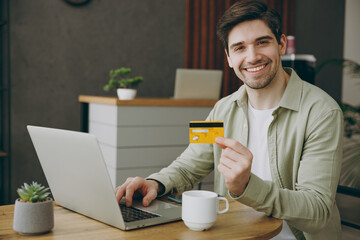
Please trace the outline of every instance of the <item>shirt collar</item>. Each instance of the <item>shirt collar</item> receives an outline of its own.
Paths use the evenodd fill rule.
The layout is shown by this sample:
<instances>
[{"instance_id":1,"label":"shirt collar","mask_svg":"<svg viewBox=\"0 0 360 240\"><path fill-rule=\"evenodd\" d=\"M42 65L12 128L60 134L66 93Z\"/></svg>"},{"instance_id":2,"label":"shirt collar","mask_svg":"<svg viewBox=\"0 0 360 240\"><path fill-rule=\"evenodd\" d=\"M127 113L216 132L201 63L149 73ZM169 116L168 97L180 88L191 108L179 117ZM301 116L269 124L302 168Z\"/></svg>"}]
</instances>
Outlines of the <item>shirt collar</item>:
<instances>
[{"instance_id":1,"label":"shirt collar","mask_svg":"<svg viewBox=\"0 0 360 240\"><path fill-rule=\"evenodd\" d=\"M284 69L290 76L290 78L286 88L282 97L279 104L279 107L287 108L293 110L298 111L299 109L301 99L302 91L302 81L300 78L293 69L289 68L284 68ZM247 103L248 98L246 90L243 84L231 97L231 102L236 102L238 106L238 107L242 107L246 105Z\"/></svg>"},{"instance_id":2,"label":"shirt collar","mask_svg":"<svg viewBox=\"0 0 360 240\"><path fill-rule=\"evenodd\" d=\"M241 106L247 105L247 99L248 99L246 90L243 84L238 90L229 96L229 98L230 102L234 102L236 103L238 107L243 107Z\"/></svg>"},{"instance_id":3,"label":"shirt collar","mask_svg":"<svg viewBox=\"0 0 360 240\"><path fill-rule=\"evenodd\" d=\"M290 78L286 88L282 97L279 104L280 107L287 108L292 110L297 111L299 110L302 93L303 88L302 81L300 78L293 69L289 68L284 68L284 69L290 76Z\"/></svg>"}]
</instances>

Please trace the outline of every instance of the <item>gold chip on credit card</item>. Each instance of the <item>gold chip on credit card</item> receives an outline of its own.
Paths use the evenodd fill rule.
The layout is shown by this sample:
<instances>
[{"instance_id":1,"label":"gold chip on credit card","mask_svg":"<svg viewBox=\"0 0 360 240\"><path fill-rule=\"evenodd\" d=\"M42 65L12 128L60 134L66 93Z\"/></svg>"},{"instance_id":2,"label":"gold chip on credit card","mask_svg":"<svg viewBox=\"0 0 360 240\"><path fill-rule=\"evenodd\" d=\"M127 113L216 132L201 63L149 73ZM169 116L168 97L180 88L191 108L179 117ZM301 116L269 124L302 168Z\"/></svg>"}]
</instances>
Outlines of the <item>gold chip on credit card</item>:
<instances>
[{"instance_id":1,"label":"gold chip on credit card","mask_svg":"<svg viewBox=\"0 0 360 240\"><path fill-rule=\"evenodd\" d=\"M215 138L220 136L221 137L225 136L224 135L223 121L190 121L189 126L189 142L192 143L215 143Z\"/></svg>"}]
</instances>

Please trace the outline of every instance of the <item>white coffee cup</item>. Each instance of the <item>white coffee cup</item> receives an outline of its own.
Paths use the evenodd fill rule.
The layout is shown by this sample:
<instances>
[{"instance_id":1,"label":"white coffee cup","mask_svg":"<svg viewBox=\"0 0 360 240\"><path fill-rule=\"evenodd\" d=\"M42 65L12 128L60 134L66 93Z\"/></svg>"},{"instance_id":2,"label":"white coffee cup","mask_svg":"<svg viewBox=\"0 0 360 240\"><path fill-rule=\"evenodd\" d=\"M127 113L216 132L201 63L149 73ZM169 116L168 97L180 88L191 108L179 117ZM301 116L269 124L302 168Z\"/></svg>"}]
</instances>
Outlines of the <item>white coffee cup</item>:
<instances>
[{"instance_id":1,"label":"white coffee cup","mask_svg":"<svg viewBox=\"0 0 360 240\"><path fill-rule=\"evenodd\" d=\"M208 229L216 222L217 214L221 214L227 212L229 208L229 204L227 199L223 197L218 197L218 195L214 192L202 190L194 190L190 191L187 191L182 194L182 219L187 227L192 230L197 231L203 231ZM219 211L219 201L222 200L226 202L226 209Z\"/></svg>"}]
</instances>

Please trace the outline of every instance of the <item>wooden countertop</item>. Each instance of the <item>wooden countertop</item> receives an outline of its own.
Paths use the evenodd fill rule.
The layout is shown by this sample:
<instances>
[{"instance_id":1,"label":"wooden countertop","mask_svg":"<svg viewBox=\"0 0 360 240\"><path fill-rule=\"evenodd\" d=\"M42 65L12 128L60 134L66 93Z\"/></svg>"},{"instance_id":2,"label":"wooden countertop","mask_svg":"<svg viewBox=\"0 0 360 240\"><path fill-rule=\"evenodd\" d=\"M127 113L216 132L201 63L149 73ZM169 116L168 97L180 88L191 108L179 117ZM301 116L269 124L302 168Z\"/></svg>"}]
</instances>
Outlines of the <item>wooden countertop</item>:
<instances>
[{"instance_id":1,"label":"wooden countertop","mask_svg":"<svg viewBox=\"0 0 360 240\"><path fill-rule=\"evenodd\" d=\"M178 100L167 98L136 98L132 100L120 100L116 97L96 96L83 95L79 95L78 101L82 103L95 103L112 105L125 106L176 106L180 107L181 106L204 107L213 107L218 100L208 100L188 99L184 99Z\"/></svg>"}]
</instances>

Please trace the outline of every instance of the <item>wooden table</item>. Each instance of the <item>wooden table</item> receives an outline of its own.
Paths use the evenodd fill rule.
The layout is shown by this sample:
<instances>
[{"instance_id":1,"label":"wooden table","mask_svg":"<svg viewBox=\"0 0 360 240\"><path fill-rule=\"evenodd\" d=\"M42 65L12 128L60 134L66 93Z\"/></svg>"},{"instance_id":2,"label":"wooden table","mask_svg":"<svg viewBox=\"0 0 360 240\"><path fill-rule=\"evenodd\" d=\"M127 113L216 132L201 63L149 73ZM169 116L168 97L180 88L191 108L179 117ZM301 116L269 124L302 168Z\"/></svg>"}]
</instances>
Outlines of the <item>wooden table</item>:
<instances>
[{"instance_id":1,"label":"wooden table","mask_svg":"<svg viewBox=\"0 0 360 240\"><path fill-rule=\"evenodd\" d=\"M152 239L156 240L163 239L182 239L186 240L193 239L263 239L269 239L277 235L282 230L282 220L271 218L233 200L229 199L230 207L229 211L225 214L219 215L217 221L213 227L207 231L199 232L192 231L187 228L182 221L175 222L131 231L123 231L73 212L56 205L54 206L55 224L54 229L49 233L43 235L31 236L26 236L20 235L12 229L13 219L13 211L14 205L0 206L0 239ZM224 208L222 200L219 207Z\"/></svg>"}]
</instances>

